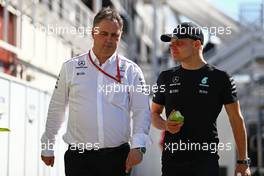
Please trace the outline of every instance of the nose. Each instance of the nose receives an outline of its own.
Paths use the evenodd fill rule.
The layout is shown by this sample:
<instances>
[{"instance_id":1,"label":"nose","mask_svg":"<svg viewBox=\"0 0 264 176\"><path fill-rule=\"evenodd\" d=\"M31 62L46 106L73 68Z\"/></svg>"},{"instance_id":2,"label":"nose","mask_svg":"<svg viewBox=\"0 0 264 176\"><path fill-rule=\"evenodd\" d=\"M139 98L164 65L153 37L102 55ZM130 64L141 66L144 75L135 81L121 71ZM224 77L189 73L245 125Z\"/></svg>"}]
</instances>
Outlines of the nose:
<instances>
[{"instance_id":1,"label":"nose","mask_svg":"<svg viewBox=\"0 0 264 176\"><path fill-rule=\"evenodd\" d=\"M112 38L111 34L108 34L106 38L107 41L112 40Z\"/></svg>"},{"instance_id":2,"label":"nose","mask_svg":"<svg viewBox=\"0 0 264 176\"><path fill-rule=\"evenodd\" d=\"M106 42L108 43L112 43L115 39L115 37L114 37L110 34L108 34L106 38Z\"/></svg>"}]
</instances>

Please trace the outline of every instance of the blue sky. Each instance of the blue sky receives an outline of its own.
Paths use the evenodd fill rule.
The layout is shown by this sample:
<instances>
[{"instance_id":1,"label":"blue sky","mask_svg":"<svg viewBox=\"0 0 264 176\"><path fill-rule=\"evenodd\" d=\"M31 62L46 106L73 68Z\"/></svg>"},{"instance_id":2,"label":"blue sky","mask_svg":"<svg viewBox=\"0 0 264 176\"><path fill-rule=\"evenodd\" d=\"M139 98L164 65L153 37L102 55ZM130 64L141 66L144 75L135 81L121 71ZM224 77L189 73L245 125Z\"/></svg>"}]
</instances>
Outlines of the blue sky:
<instances>
[{"instance_id":1,"label":"blue sky","mask_svg":"<svg viewBox=\"0 0 264 176\"><path fill-rule=\"evenodd\" d=\"M217 8L222 11L226 14L237 20L238 20L239 14L239 10L240 4L248 3L253 4L260 4L261 0L207 0L210 2Z\"/></svg>"}]
</instances>

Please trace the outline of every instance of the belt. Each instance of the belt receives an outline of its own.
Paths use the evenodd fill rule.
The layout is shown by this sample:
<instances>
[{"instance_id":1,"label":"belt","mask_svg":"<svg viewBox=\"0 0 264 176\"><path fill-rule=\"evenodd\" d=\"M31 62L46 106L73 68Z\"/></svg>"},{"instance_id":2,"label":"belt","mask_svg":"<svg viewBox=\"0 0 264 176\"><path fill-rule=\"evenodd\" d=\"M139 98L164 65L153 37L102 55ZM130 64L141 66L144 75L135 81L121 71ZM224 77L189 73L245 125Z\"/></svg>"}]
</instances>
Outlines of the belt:
<instances>
[{"instance_id":1,"label":"belt","mask_svg":"<svg viewBox=\"0 0 264 176\"><path fill-rule=\"evenodd\" d=\"M127 143L125 143L117 147L109 147L105 148L93 149L88 150L88 149L77 148L76 145L74 148L73 145L69 145L68 148L68 150L73 151L82 151L86 153L87 152L102 153L108 153L118 151L124 149L129 149L129 144Z\"/></svg>"}]
</instances>

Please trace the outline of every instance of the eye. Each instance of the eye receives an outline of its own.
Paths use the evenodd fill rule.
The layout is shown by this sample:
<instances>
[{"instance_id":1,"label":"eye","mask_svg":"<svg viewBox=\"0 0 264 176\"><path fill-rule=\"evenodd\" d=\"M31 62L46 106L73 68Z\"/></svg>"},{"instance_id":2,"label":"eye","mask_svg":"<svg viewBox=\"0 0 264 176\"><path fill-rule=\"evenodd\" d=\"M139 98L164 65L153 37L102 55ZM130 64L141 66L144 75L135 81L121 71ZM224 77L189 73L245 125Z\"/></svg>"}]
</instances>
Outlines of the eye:
<instances>
[{"instance_id":1,"label":"eye","mask_svg":"<svg viewBox=\"0 0 264 176\"><path fill-rule=\"evenodd\" d=\"M116 38L119 37L119 34L115 33L112 33L111 36L112 37Z\"/></svg>"},{"instance_id":2,"label":"eye","mask_svg":"<svg viewBox=\"0 0 264 176\"><path fill-rule=\"evenodd\" d=\"M108 32L102 31L101 32L100 30L99 35L106 36L108 35Z\"/></svg>"},{"instance_id":3,"label":"eye","mask_svg":"<svg viewBox=\"0 0 264 176\"><path fill-rule=\"evenodd\" d=\"M177 42L172 42L174 43L170 43L169 46L170 48L178 46Z\"/></svg>"},{"instance_id":4,"label":"eye","mask_svg":"<svg viewBox=\"0 0 264 176\"><path fill-rule=\"evenodd\" d=\"M180 46L184 45L184 42L180 41L179 41L177 45Z\"/></svg>"},{"instance_id":5,"label":"eye","mask_svg":"<svg viewBox=\"0 0 264 176\"><path fill-rule=\"evenodd\" d=\"M176 42L172 42L170 45L170 47L180 47L186 44L182 41L174 41Z\"/></svg>"}]
</instances>

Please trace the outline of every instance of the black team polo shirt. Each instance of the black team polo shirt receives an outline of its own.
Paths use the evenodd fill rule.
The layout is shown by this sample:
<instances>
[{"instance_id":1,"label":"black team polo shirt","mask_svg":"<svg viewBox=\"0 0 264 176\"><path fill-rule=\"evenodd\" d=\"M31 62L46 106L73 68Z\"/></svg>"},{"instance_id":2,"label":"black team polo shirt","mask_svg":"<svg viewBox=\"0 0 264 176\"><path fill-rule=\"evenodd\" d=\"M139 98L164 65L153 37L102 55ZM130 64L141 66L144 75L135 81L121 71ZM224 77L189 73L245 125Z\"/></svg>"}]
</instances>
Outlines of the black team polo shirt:
<instances>
[{"instance_id":1,"label":"black team polo shirt","mask_svg":"<svg viewBox=\"0 0 264 176\"><path fill-rule=\"evenodd\" d=\"M216 148L218 146L219 142L216 124L216 120L223 106L223 105L232 103L237 101L237 95L236 86L233 79L225 72L218 69L211 65L207 64L196 70L188 70L178 66L166 71L163 71L159 76L157 81L158 91L154 93L153 102L164 106L167 118L173 109L180 111L185 118L184 120L184 124L179 132L175 134L172 134L166 130L164 141L164 147L162 159L164 161L180 162L203 158L204 157L212 157L217 159L219 158L217 153ZM221 149L231 149L225 144L218 147ZM172 146L174 150L172 152Z\"/></svg>"}]
</instances>

